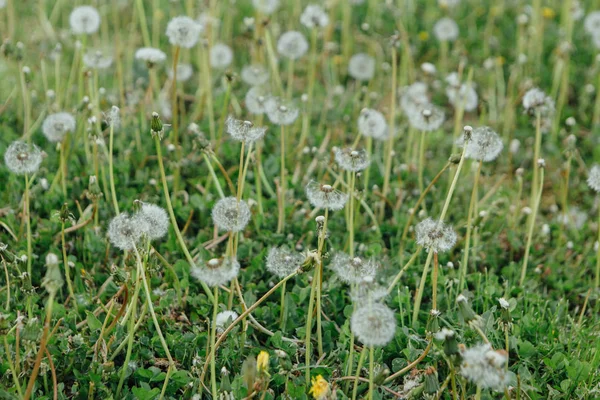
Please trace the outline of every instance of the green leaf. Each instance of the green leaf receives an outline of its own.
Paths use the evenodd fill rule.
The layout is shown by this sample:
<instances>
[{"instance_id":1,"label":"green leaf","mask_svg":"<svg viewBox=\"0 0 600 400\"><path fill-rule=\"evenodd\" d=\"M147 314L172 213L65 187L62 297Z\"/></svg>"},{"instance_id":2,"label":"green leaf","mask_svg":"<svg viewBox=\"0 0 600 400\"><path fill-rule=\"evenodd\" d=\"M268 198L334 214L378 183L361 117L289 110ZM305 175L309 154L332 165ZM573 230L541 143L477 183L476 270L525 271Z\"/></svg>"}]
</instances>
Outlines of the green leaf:
<instances>
[{"instance_id":1,"label":"green leaf","mask_svg":"<svg viewBox=\"0 0 600 400\"><path fill-rule=\"evenodd\" d=\"M86 311L87 318L87 322L88 326L92 332L100 330L102 328L102 324L98 319L92 312L88 311Z\"/></svg>"}]
</instances>

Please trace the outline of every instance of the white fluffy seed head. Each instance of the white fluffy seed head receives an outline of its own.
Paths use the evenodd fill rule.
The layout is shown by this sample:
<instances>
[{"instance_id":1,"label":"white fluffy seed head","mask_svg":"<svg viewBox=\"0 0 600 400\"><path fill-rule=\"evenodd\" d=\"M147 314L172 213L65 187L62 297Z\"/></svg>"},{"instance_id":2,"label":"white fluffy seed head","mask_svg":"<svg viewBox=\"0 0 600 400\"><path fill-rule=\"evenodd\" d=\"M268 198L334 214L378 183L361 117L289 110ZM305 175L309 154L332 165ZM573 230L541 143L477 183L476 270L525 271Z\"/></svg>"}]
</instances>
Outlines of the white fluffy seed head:
<instances>
[{"instance_id":1,"label":"white fluffy seed head","mask_svg":"<svg viewBox=\"0 0 600 400\"><path fill-rule=\"evenodd\" d=\"M351 331L364 345L371 346L382 347L388 344L393 338L395 333L396 325L395 317L393 311L384 304L376 303L369 303L355 310L351 318Z\"/></svg>"},{"instance_id":2,"label":"white fluffy seed head","mask_svg":"<svg viewBox=\"0 0 600 400\"><path fill-rule=\"evenodd\" d=\"M532 88L525 93L522 100L522 104L526 112L533 113L539 112L542 117L552 115L554 112L555 107L553 99L545 94L541 89L537 88Z\"/></svg>"},{"instance_id":3,"label":"white fluffy seed head","mask_svg":"<svg viewBox=\"0 0 600 400\"><path fill-rule=\"evenodd\" d=\"M415 228L417 244L424 247L429 251L432 251L437 253L449 251L455 244L457 239L457 236L454 230L449 226L440 221L436 221L431 218L427 218L418 224Z\"/></svg>"},{"instance_id":4,"label":"white fluffy seed head","mask_svg":"<svg viewBox=\"0 0 600 400\"><path fill-rule=\"evenodd\" d=\"M270 97L266 102L267 115L270 121L274 124L282 126L290 125L294 123L297 118L299 114L299 109L292 104L286 101L276 97Z\"/></svg>"},{"instance_id":5,"label":"white fluffy seed head","mask_svg":"<svg viewBox=\"0 0 600 400\"><path fill-rule=\"evenodd\" d=\"M313 206L320 208L326 208L330 210L341 210L345 205L348 200L348 195L335 189L329 185L321 184L312 180L306 187L306 194L309 201Z\"/></svg>"},{"instance_id":6,"label":"white fluffy seed head","mask_svg":"<svg viewBox=\"0 0 600 400\"><path fill-rule=\"evenodd\" d=\"M279 6L280 1L278 0L252 0L252 3L255 9L261 13L267 15L269 15L275 12Z\"/></svg>"},{"instance_id":7,"label":"white fluffy seed head","mask_svg":"<svg viewBox=\"0 0 600 400\"><path fill-rule=\"evenodd\" d=\"M269 73L268 69L263 66L259 64L251 64L243 67L240 75L243 81L249 85L254 86L259 86L263 85L268 82L269 77Z\"/></svg>"},{"instance_id":8,"label":"white fluffy seed head","mask_svg":"<svg viewBox=\"0 0 600 400\"><path fill-rule=\"evenodd\" d=\"M243 230L249 222L251 214L250 210L246 202L242 200L238 202L235 197L227 197L218 201L212 209L212 218L215 225L221 230L233 232L238 232Z\"/></svg>"},{"instance_id":9,"label":"white fluffy seed head","mask_svg":"<svg viewBox=\"0 0 600 400\"><path fill-rule=\"evenodd\" d=\"M259 86L252 86L246 94L245 99L245 104L247 109L251 114L260 115L266 113L267 109L268 101L271 96L266 90Z\"/></svg>"},{"instance_id":10,"label":"white fluffy seed head","mask_svg":"<svg viewBox=\"0 0 600 400\"><path fill-rule=\"evenodd\" d=\"M487 162L492 161L498 157L503 148L503 144L501 139L497 133L489 127L483 126L473 130L471 134L471 138L467 143L465 153L465 157L470 159L479 160ZM458 147L464 147L464 136L457 141Z\"/></svg>"},{"instance_id":11,"label":"white fluffy seed head","mask_svg":"<svg viewBox=\"0 0 600 400\"><path fill-rule=\"evenodd\" d=\"M186 16L179 16L170 20L167 26L166 31L169 41L172 45L184 48L191 48L195 46L198 41L203 29L201 25L196 21Z\"/></svg>"},{"instance_id":12,"label":"white fluffy seed head","mask_svg":"<svg viewBox=\"0 0 600 400\"><path fill-rule=\"evenodd\" d=\"M242 141L248 144L254 142L263 138L267 128L265 127L257 127L253 125L250 121L239 120L232 117L233 116L228 116L225 123L227 131L231 136L234 139L238 141Z\"/></svg>"},{"instance_id":13,"label":"white fluffy seed head","mask_svg":"<svg viewBox=\"0 0 600 400\"><path fill-rule=\"evenodd\" d=\"M42 131L46 138L51 142L61 142L67 133L75 131L76 121L74 117L70 113L64 112L57 113L48 115L45 119L42 126Z\"/></svg>"},{"instance_id":14,"label":"white fluffy seed head","mask_svg":"<svg viewBox=\"0 0 600 400\"><path fill-rule=\"evenodd\" d=\"M295 31L289 31L282 34L279 38L277 44L277 50L279 54L290 59L294 60L298 59L304 55L308 50L309 46L308 42L302 33Z\"/></svg>"},{"instance_id":15,"label":"white fluffy seed head","mask_svg":"<svg viewBox=\"0 0 600 400\"><path fill-rule=\"evenodd\" d=\"M216 319L216 325L217 331L218 333L222 333L232 322L238 318L238 314L234 311L225 310L227 311L218 312Z\"/></svg>"},{"instance_id":16,"label":"white fluffy seed head","mask_svg":"<svg viewBox=\"0 0 600 400\"><path fill-rule=\"evenodd\" d=\"M86 67L93 69L101 70L109 68L112 64L113 60L113 56L101 50L92 50L83 55L83 62Z\"/></svg>"},{"instance_id":17,"label":"white fluffy seed head","mask_svg":"<svg viewBox=\"0 0 600 400\"><path fill-rule=\"evenodd\" d=\"M210 52L210 64L212 68L219 69L224 69L230 66L233 60L233 52L231 48L227 45L222 43L216 43L211 47Z\"/></svg>"},{"instance_id":18,"label":"white fluffy seed head","mask_svg":"<svg viewBox=\"0 0 600 400\"><path fill-rule=\"evenodd\" d=\"M307 5L300 17L300 22L306 27L310 29L317 28L321 28L327 26L329 23L329 15L325 12L321 6L315 4L311 4Z\"/></svg>"},{"instance_id":19,"label":"white fluffy seed head","mask_svg":"<svg viewBox=\"0 0 600 400\"><path fill-rule=\"evenodd\" d=\"M161 207L157 205L148 203L143 203L140 209L133 218L134 222L138 223L145 228L144 233L150 240L154 240L162 238L168 233L169 219L167 212Z\"/></svg>"},{"instance_id":20,"label":"white fluffy seed head","mask_svg":"<svg viewBox=\"0 0 600 400\"><path fill-rule=\"evenodd\" d=\"M507 360L507 354L503 351L494 351L489 344L481 344L474 347L466 349L461 353L462 361L460 368L461 375L470 381L484 389L490 389L496 391L503 391L507 386L509 381L509 377L505 368Z\"/></svg>"},{"instance_id":21,"label":"white fluffy seed head","mask_svg":"<svg viewBox=\"0 0 600 400\"><path fill-rule=\"evenodd\" d=\"M43 158L41 150L35 145L19 141L14 141L7 149L4 155L4 160L7 167L10 171L18 175L32 174L38 171Z\"/></svg>"},{"instance_id":22,"label":"white fluffy seed head","mask_svg":"<svg viewBox=\"0 0 600 400\"><path fill-rule=\"evenodd\" d=\"M600 165L595 165L590 169L587 181L588 186L593 190L599 193L600 193Z\"/></svg>"},{"instance_id":23,"label":"white fluffy seed head","mask_svg":"<svg viewBox=\"0 0 600 400\"><path fill-rule=\"evenodd\" d=\"M135 218L131 218L127 213L122 213L112 219L108 228L108 236L112 245L124 251L128 251L132 250L140 240L147 229L146 224L140 224Z\"/></svg>"},{"instance_id":24,"label":"white fluffy seed head","mask_svg":"<svg viewBox=\"0 0 600 400\"><path fill-rule=\"evenodd\" d=\"M408 86L403 87L399 89L400 101L400 105L405 114L410 116L412 114L419 111L422 105L430 104L427 84L423 82L416 82Z\"/></svg>"},{"instance_id":25,"label":"white fluffy seed head","mask_svg":"<svg viewBox=\"0 0 600 400\"><path fill-rule=\"evenodd\" d=\"M388 135L388 126L384 115L380 112L373 109L363 109L360 114L357 122L358 130L361 135L379 140L385 140Z\"/></svg>"},{"instance_id":26,"label":"white fluffy seed head","mask_svg":"<svg viewBox=\"0 0 600 400\"><path fill-rule=\"evenodd\" d=\"M417 109L415 109L408 115L409 119L409 122L414 128L424 132L430 132L439 129L445 120L445 114L442 108L430 104L426 104Z\"/></svg>"},{"instance_id":27,"label":"white fluffy seed head","mask_svg":"<svg viewBox=\"0 0 600 400\"><path fill-rule=\"evenodd\" d=\"M184 82L188 80L192 77L194 71L192 65L187 63L179 63L176 70L177 74L176 78L177 82ZM168 75L170 79L173 79L174 73L173 75L173 70L172 68L168 70Z\"/></svg>"},{"instance_id":28,"label":"white fluffy seed head","mask_svg":"<svg viewBox=\"0 0 600 400\"><path fill-rule=\"evenodd\" d=\"M347 171L351 171L356 172L364 170L370 165L370 159L366 149L356 150L349 148L344 149L337 149L335 152L335 159L340 168Z\"/></svg>"},{"instance_id":29,"label":"white fluffy seed head","mask_svg":"<svg viewBox=\"0 0 600 400\"><path fill-rule=\"evenodd\" d=\"M88 35L92 34L98 31L100 24L100 15L95 7L85 5L87 6L80 6L73 9L69 18L69 23L74 34L79 35L85 34Z\"/></svg>"},{"instance_id":30,"label":"white fluffy seed head","mask_svg":"<svg viewBox=\"0 0 600 400\"><path fill-rule=\"evenodd\" d=\"M447 17L443 17L436 22L433 28L433 32L436 37L439 41L454 41L458 38L459 32L459 28L456 22L452 19Z\"/></svg>"},{"instance_id":31,"label":"white fluffy seed head","mask_svg":"<svg viewBox=\"0 0 600 400\"><path fill-rule=\"evenodd\" d=\"M348 72L351 77L357 80L362 81L367 81L373 78L375 71L375 59L371 56L365 53L359 53L352 56L349 61L348 66Z\"/></svg>"},{"instance_id":32,"label":"white fluffy seed head","mask_svg":"<svg viewBox=\"0 0 600 400\"><path fill-rule=\"evenodd\" d=\"M590 36L594 37L600 35L600 9L589 13L584 20L584 29Z\"/></svg>"},{"instance_id":33,"label":"white fluffy seed head","mask_svg":"<svg viewBox=\"0 0 600 400\"><path fill-rule=\"evenodd\" d=\"M360 257L351 257L347 254L343 252L336 252L329 266L341 281L347 284L353 285L361 283L366 279L374 279L380 266L378 263L371 259L364 259Z\"/></svg>"},{"instance_id":34,"label":"white fluffy seed head","mask_svg":"<svg viewBox=\"0 0 600 400\"><path fill-rule=\"evenodd\" d=\"M305 259L301 254L291 250L284 246L281 247L274 247L269 250L266 259L266 266L267 270L278 277L283 278L289 275L300 268Z\"/></svg>"},{"instance_id":35,"label":"white fluffy seed head","mask_svg":"<svg viewBox=\"0 0 600 400\"><path fill-rule=\"evenodd\" d=\"M212 259L206 262L201 262L199 266L194 266L191 270L191 275L196 279L205 283L211 287L218 286L226 284L237 276L240 269L240 265L236 258L227 257L226 258Z\"/></svg>"},{"instance_id":36,"label":"white fluffy seed head","mask_svg":"<svg viewBox=\"0 0 600 400\"><path fill-rule=\"evenodd\" d=\"M135 54L135 58L139 60L144 61L147 65L151 67L157 64L161 64L165 62L167 57L165 53L161 50L156 48L148 47L142 47L137 50Z\"/></svg>"}]
</instances>

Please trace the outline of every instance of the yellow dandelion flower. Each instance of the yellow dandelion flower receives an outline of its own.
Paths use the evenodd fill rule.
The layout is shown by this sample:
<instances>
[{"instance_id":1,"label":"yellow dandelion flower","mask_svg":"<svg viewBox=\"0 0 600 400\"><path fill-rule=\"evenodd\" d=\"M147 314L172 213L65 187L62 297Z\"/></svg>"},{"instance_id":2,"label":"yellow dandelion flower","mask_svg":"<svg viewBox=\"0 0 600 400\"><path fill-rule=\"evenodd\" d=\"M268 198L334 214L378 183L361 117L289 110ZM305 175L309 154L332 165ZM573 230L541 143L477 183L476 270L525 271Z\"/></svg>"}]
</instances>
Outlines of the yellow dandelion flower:
<instances>
[{"instance_id":1,"label":"yellow dandelion flower","mask_svg":"<svg viewBox=\"0 0 600 400\"><path fill-rule=\"evenodd\" d=\"M429 36L429 33L425 31L420 31L418 35L419 40L424 41L428 40Z\"/></svg>"},{"instance_id":2,"label":"yellow dandelion flower","mask_svg":"<svg viewBox=\"0 0 600 400\"><path fill-rule=\"evenodd\" d=\"M258 371L263 372L268 372L269 356L268 352L264 351L261 351L258 356L257 359L257 367Z\"/></svg>"},{"instance_id":3,"label":"yellow dandelion flower","mask_svg":"<svg viewBox=\"0 0 600 400\"><path fill-rule=\"evenodd\" d=\"M329 396L330 390L329 384L320 374L315 378L314 376L311 380L312 385L309 394L311 394L315 400L324 400L328 394Z\"/></svg>"},{"instance_id":4,"label":"yellow dandelion flower","mask_svg":"<svg viewBox=\"0 0 600 400\"><path fill-rule=\"evenodd\" d=\"M554 10L551 8L547 7L543 7L542 10L542 14L544 18L548 19L552 19L554 18L556 14Z\"/></svg>"}]
</instances>

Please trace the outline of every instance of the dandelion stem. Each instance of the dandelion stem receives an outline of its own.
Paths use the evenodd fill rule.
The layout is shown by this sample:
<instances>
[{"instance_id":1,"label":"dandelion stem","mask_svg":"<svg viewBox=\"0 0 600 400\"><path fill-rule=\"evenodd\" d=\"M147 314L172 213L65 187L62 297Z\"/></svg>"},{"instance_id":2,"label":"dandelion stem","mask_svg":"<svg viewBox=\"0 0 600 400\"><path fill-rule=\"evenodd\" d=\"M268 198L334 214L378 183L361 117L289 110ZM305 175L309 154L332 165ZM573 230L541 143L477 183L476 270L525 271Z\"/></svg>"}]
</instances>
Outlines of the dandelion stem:
<instances>
[{"instance_id":1,"label":"dandelion stem","mask_svg":"<svg viewBox=\"0 0 600 400\"><path fill-rule=\"evenodd\" d=\"M369 348L369 385L368 398L369 400L373 400L374 382L374 347L371 345Z\"/></svg>"},{"instance_id":2,"label":"dandelion stem","mask_svg":"<svg viewBox=\"0 0 600 400\"><path fill-rule=\"evenodd\" d=\"M196 265L186 245L177 223L172 204L163 163L161 145L158 133L154 138L162 184L168 211L169 213L170 219L178 241L191 268ZM204 282L200 282L209 300L214 301L213 296L209 288Z\"/></svg>"},{"instance_id":3,"label":"dandelion stem","mask_svg":"<svg viewBox=\"0 0 600 400\"><path fill-rule=\"evenodd\" d=\"M438 257L438 253L434 251L433 256L433 260L432 283L432 309L437 310L437 290L438 274L439 264Z\"/></svg>"},{"instance_id":4,"label":"dandelion stem","mask_svg":"<svg viewBox=\"0 0 600 400\"><path fill-rule=\"evenodd\" d=\"M7 312L10 308L11 299L10 280L10 276L7 265L6 261L4 257L0 257L4 269L6 281L6 302L5 309Z\"/></svg>"},{"instance_id":5,"label":"dandelion stem","mask_svg":"<svg viewBox=\"0 0 600 400\"><path fill-rule=\"evenodd\" d=\"M67 252L66 251L65 228L65 224L66 223L62 222L61 227L61 241L62 253L65 271L65 275L70 296L73 302L74 309L77 313L78 310L77 301L75 296L71 279L70 274L70 268L68 264Z\"/></svg>"},{"instance_id":6,"label":"dandelion stem","mask_svg":"<svg viewBox=\"0 0 600 400\"><path fill-rule=\"evenodd\" d=\"M281 292L280 303L280 327L281 331L284 331L285 327L286 318L285 307L286 284L285 282L282 286Z\"/></svg>"},{"instance_id":7,"label":"dandelion stem","mask_svg":"<svg viewBox=\"0 0 600 400\"><path fill-rule=\"evenodd\" d=\"M424 268L420 280L418 289L415 295L415 299L413 308L412 323L413 327L418 327L418 319L421 303L422 298L426 280L428 275L429 269L434 251L430 250L428 254Z\"/></svg>"},{"instance_id":8,"label":"dandelion stem","mask_svg":"<svg viewBox=\"0 0 600 400\"><path fill-rule=\"evenodd\" d=\"M478 184L482 166L482 159L479 162L477 171L475 175L474 181L467 218L467 229L465 241L465 247L463 255L463 259L460 267L459 288L459 292L462 292L465 282L467 272L468 268L468 263L470 247L470 242L472 230L473 229L472 224L474 211L476 204L478 200Z\"/></svg>"},{"instance_id":9,"label":"dandelion stem","mask_svg":"<svg viewBox=\"0 0 600 400\"><path fill-rule=\"evenodd\" d=\"M130 313L124 317L128 323L128 334L126 342L124 340L121 345L127 344L127 349L124 364L123 363L121 374L116 393L116 397L118 398L124 382L131 357L133 345L133 341L136 329L135 324L135 317L140 284L140 278L134 269L133 274L133 278L135 281L135 289L129 307ZM121 346L119 346L111 358L116 356L120 350ZM139 320L141 323L142 318L141 314Z\"/></svg>"},{"instance_id":10,"label":"dandelion stem","mask_svg":"<svg viewBox=\"0 0 600 400\"><path fill-rule=\"evenodd\" d=\"M540 180L539 189L537 192L537 197L534 203L530 219L524 258L520 277L519 286L523 286L526 274L527 266L530 253L530 250L535 222L542 194L544 181L544 168L540 166Z\"/></svg>"},{"instance_id":11,"label":"dandelion stem","mask_svg":"<svg viewBox=\"0 0 600 400\"><path fill-rule=\"evenodd\" d=\"M385 199L389 191L390 179L391 174L392 156L394 141L396 110L396 98L397 74L397 53L396 48L392 45L392 57L391 90L392 95L390 96L391 100L389 119L388 123L389 127L389 137L386 143L385 166L384 179L382 193L382 199L380 208L379 219L383 217L385 206Z\"/></svg>"},{"instance_id":12,"label":"dandelion stem","mask_svg":"<svg viewBox=\"0 0 600 400\"><path fill-rule=\"evenodd\" d=\"M600 207L598 207L598 248L596 252L596 266L595 285L596 290L600 285Z\"/></svg>"},{"instance_id":13,"label":"dandelion stem","mask_svg":"<svg viewBox=\"0 0 600 400\"><path fill-rule=\"evenodd\" d=\"M109 165L109 175L111 194L114 209L116 216L120 214L116 193L114 177L113 168L113 153L114 131L114 126L111 122L109 132L109 153L108 157Z\"/></svg>"},{"instance_id":14,"label":"dandelion stem","mask_svg":"<svg viewBox=\"0 0 600 400\"><path fill-rule=\"evenodd\" d=\"M386 293L390 294L394 288L401 278L404 273L411 264L415 261L417 257L420 253L422 249L422 247L418 247L413 255L409 260L402 268L398 273L392 282L389 286Z\"/></svg>"},{"instance_id":15,"label":"dandelion stem","mask_svg":"<svg viewBox=\"0 0 600 400\"><path fill-rule=\"evenodd\" d=\"M349 239L349 249L348 249L350 257L354 257L354 216L355 218L354 211L354 194L356 178L356 171L351 171L350 184L348 189L349 195L348 221Z\"/></svg>"},{"instance_id":16,"label":"dandelion stem","mask_svg":"<svg viewBox=\"0 0 600 400\"><path fill-rule=\"evenodd\" d=\"M217 398L216 368L215 355L216 331L216 320L218 312L218 286L215 286L213 296L214 300L213 305L213 314L211 334L211 355L210 359L211 373L211 387L213 399Z\"/></svg>"},{"instance_id":17,"label":"dandelion stem","mask_svg":"<svg viewBox=\"0 0 600 400\"><path fill-rule=\"evenodd\" d=\"M279 234L283 233L284 229L285 221L285 194L286 190L285 157L285 126L281 124L280 129L280 146L281 150L280 163L280 174L279 197L279 209L278 218L277 233Z\"/></svg>"},{"instance_id":18,"label":"dandelion stem","mask_svg":"<svg viewBox=\"0 0 600 400\"><path fill-rule=\"evenodd\" d=\"M318 283L318 267L316 267L313 275L313 279L310 293L306 324L305 335L305 380L307 387L310 383L310 376L311 354L311 344L312 322L312 318L314 310L314 302L316 289L315 288Z\"/></svg>"},{"instance_id":19,"label":"dandelion stem","mask_svg":"<svg viewBox=\"0 0 600 400\"><path fill-rule=\"evenodd\" d=\"M358 385L360 374L368 348L365 346L361 352L361 354L358 361L355 378L354 380L352 396L352 400L356 400Z\"/></svg>"}]
</instances>

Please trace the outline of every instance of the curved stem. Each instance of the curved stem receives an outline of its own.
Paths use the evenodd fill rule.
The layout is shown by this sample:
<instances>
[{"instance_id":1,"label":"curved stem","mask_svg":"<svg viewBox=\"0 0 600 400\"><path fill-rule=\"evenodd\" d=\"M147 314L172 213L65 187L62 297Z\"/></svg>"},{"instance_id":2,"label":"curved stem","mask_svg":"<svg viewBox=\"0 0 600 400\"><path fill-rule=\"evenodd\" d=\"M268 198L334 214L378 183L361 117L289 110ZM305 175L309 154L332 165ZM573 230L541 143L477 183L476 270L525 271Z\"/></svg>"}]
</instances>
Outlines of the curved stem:
<instances>
[{"instance_id":1,"label":"curved stem","mask_svg":"<svg viewBox=\"0 0 600 400\"><path fill-rule=\"evenodd\" d=\"M480 160L478 166L474 181L467 218L467 229L465 241L465 247L464 251L463 258L460 268L459 287L459 292L463 291L468 265L470 246L470 242L472 230L472 223L474 215L473 215L476 203L478 200L478 184L482 166L482 160Z\"/></svg>"},{"instance_id":2,"label":"curved stem","mask_svg":"<svg viewBox=\"0 0 600 400\"><path fill-rule=\"evenodd\" d=\"M10 350L7 339L7 338L6 334L3 339L4 339L5 354L9 364L9 366L15 387L17 390L18 395L19 393L19 398L23 398L23 395L21 387L19 381L17 372L14 365L12 361L12 358L10 354Z\"/></svg>"},{"instance_id":3,"label":"curved stem","mask_svg":"<svg viewBox=\"0 0 600 400\"><path fill-rule=\"evenodd\" d=\"M539 189L537 193L537 197L534 204L530 219L526 245L524 259L521 271L521 274L519 282L519 286L523 286L525 278L532 239L533 232L536 218L542 194L544 181L544 168L541 168L540 175L540 180Z\"/></svg>"},{"instance_id":4,"label":"curved stem","mask_svg":"<svg viewBox=\"0 0 600 400\"><path fill-rule=\"evenodd\" d=\"M352 400L356 400L358 385L359 378L360 376L360 372L363 365L366 354L368 350L369 349L365 346L362 351L358 362L356 373L353 386L352 399Z\"/></svg>"}]
</instances>

